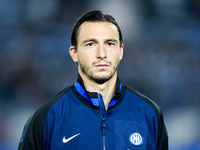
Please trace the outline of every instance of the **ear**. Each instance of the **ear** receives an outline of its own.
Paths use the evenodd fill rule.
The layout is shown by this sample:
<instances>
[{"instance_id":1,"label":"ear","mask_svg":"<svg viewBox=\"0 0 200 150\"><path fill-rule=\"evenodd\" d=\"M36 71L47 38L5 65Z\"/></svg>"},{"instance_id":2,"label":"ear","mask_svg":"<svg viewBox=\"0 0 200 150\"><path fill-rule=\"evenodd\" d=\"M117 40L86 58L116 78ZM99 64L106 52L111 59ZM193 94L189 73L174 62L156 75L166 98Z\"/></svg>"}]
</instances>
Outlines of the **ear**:
<instances>
[{"instance_id":1,"label":"ear","mask_svg":"<svg viewBox=\"0 0 200 150\"><path fill-rule=\"evenodd\" d=\"M74 46L72 46L69 48L69 52L71 57L76 64L78 63L78 59L77 52Z\"/></svg>"},{"instance_id":2,"label":"ear","mask_svg":"<svg viewBox=\"0 0 200 150\"><path fill-rule=\"evenodd\" d=\"M123 57L124 50L122 49L124 49L124 45L122 43L120 50L120 61Z\"/></svg>"}]
</instances>

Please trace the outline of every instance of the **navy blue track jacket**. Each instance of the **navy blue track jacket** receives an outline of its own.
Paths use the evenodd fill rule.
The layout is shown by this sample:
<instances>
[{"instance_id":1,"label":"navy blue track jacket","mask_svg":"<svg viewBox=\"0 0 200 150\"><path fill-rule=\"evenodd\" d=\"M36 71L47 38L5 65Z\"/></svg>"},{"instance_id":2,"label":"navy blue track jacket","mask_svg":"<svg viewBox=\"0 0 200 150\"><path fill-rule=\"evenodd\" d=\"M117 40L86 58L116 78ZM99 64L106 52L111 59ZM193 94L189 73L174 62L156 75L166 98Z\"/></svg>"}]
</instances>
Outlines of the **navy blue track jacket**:
<instances>
[{"instance_id":1,"label":"navy blue track jacket","mask_svg":"<svg viewBox=\"0 0 200 150\"><path fill-rule=\"evenodd\" d=\"M136 91L126 86L122 85L119 79L117 79L117 84L114 97L112 99L107 110L105 108L102 97L99 93L92 93L87 91L79 74L75 84L65 89L47 101L37 109L33 116L29 119L25 125L19 145L18 150L168 150L168 136L164 122L162 113L158 106L148 98Z\"/></svg>"}]
</instances>

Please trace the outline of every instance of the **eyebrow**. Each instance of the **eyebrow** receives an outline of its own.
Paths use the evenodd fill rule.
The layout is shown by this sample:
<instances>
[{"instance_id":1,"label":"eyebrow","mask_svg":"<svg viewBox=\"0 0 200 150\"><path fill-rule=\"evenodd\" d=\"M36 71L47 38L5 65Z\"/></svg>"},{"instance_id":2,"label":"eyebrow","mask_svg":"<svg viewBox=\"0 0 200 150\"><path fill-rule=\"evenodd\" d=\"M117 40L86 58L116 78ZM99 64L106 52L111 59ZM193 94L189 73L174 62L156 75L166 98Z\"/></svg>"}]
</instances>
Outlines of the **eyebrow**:
<instances>
[{"instance_id":1,"label":"eyebrow","mask_svg":"<svg viewBox=\"0 0 200 150\"><path fill-rule=\"evenodd\" d=\"M93 42L97 42L97 40L95 39L85 39L87 40L83 40L82 43ZM111 41L112 42L118 43L118 40L116 39L107 39L104 41L109 42Z\"/></svg>"},{"instance_id":2,"label":"eyebrow","mask_svg":"<svg viewBox=\"0 0 200 150\"><path fill-rule=\"evenodd\" d=\"M114 39L108 39L105 41L109 42L110 41L116 43L118 43L118 40Z\"/></svg>"},{"instance_id":3,"label":"eyebrow","mask_svg":"<svg viewBox=\"0 0 200 150\"><path fill-rule=\"evenodd\" d=\"M85 39L87 40L83 40L82 43L85 43L93 41L94 42L98 40L92 39Z\"/></svg>"}]
</instances>

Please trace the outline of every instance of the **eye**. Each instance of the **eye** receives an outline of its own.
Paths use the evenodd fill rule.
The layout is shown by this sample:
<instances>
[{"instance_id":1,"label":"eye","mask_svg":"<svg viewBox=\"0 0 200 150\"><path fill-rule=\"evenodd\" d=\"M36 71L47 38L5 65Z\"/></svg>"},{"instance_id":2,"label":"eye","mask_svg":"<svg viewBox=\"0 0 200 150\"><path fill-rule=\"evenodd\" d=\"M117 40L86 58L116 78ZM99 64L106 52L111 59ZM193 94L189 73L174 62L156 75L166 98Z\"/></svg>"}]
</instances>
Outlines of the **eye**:
<instances>
[{"instance_id":1,"label":"eye","mask_svg":"<svg viewBox=\"0 0 200 150\"><path fill-rule=\"evenodd\" d=\"M87 47L91 47L94 46L94 43L87 43L86 45Z\"/></svg>"},{"instance_id":2,"label":"eye","mask_svg":"<svg viewBox=\"0 0 200 150\"><path fill-rule=\"evenodd\" d=\"M110 42L107 43L107 44L109 47L114 45L114 43Z\"/></svg>"}]
</instances>

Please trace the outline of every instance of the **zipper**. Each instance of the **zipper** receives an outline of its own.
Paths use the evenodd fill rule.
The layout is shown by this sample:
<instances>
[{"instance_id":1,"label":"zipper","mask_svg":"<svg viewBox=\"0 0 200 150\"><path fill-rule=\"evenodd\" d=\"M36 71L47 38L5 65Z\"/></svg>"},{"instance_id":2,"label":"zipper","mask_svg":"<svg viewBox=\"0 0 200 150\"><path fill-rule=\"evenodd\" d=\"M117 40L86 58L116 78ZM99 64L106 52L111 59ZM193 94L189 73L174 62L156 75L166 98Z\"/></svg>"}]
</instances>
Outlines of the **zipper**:
<instances>
[{"instance_id":1,"label":"zipper","mask_svg":"<svg viewBox=\"0 0 200 150\"><path fill-rule=\"evenodd\" d=\"M106 131L106 128L105 117L104 120L101 120L101 127L103 140L103 150L106 150L105 135Z\"/></svg>"},{"instance_id":2,"label":"zipper","mask_svg":"<svg viewBox=\"0 0 200 150\"><path fill-rule=\"evenodd\" d=\"M107 111L106 111L102 96L101 95L99 92L98 95L99 105L101 117L101 132L103 140L103 150L106 150L106 143L105 139L106 133L106 121L105 123L106 117Z\"/></svg>"}]
</instances>

